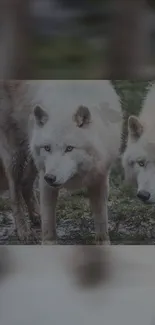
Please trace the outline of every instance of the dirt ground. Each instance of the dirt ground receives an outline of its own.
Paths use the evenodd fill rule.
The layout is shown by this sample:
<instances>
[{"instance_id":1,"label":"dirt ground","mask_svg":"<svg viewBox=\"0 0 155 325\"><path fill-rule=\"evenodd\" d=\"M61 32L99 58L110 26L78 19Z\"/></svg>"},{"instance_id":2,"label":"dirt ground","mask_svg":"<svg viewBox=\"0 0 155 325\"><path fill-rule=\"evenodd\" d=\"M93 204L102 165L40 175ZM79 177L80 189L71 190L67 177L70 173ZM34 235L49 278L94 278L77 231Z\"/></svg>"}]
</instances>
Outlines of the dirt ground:
<instances>
[{"instance_id":1,"label":"dirt ground","mask_svg":"<svg viewBox=\"0 0 155 325\"><path fill-rule=\"evenodd\" d=\"M155 244L155 207L152 205L148 206L141 203L136 197L134 189L125 185L122 179L122 171L119 166L115 166L112 171L110 182L110 192L108 204L109 212L109 231L112 244L124 244L122 245L137 244ZM57 226L58 244L93 244L94 240L94 224L89 207L87 195L86 191L78 191L74 193L70 193L62 190L58 201L57 212ZM17 237L11 211L9 194L6 190L0 198L0 244L21 244ZM35 229L39 241L40 243L40 228Z\"/></svg>"}]
</instances>

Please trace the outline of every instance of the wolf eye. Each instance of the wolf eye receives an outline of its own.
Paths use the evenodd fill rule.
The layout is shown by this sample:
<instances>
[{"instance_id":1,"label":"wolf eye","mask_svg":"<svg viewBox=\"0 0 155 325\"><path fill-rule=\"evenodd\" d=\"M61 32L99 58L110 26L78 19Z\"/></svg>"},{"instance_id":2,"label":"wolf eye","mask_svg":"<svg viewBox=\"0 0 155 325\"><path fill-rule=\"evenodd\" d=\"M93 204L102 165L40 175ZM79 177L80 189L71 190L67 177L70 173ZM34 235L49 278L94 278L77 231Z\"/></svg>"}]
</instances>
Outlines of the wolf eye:
<instances>
[{"instance_id":1,"label":"wolf eye","mask_svg":"<svg viewBox=\"0 0 155 325\"><path fill-rule=\"evenodd\" d=\"M65 152L70 152L75 148L72 146L67 146L65 150Z\"/></svg>"},{"instance_id":2,"label":"wolf eye","mask_svg":"<svg viewBox=\"0 0 155 325\"><path fill-rule=\"evenodd\" d=\"M145 161L138 161L138 163L140 167L144 167L145 165Z\"/></svg>"},{"instance_id":3,"label":"wolf eye","mask_svg":"<svg viewBox=\"0 0 155 325\"><path fill-rule=\"evenodd\" d=\"M52 151L51 150L51 147L49 145L45 145L47 146L44 146L44 150L48 152Z\"/></svg>"}]
</instances>

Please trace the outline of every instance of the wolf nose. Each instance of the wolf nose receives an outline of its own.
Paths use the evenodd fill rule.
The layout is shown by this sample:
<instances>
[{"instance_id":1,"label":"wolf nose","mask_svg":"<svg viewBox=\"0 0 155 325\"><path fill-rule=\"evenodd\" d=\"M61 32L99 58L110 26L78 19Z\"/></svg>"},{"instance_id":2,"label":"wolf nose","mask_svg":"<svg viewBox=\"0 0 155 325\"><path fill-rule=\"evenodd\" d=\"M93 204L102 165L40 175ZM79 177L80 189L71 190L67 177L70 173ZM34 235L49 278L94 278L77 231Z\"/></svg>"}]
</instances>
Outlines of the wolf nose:
<instances>
[{"instance_id":1,"label":"wolf nose","mask_svg":"<svg viewBox=\"0 0 155 325\"><path fill-rule=\"evenodd\" d=\"M54 185L55 181L56 183L56 176L51 174L46 174L44 177L45 180L48 184L49 185L51 186Z\"/></svg>"},{"instance_id":2,"label":"wolf nose","mask_svg":"<svg viewBox=\"0 0 155 325\"><path fill-rule=\"evenodd\" d=\"M150 193L146 191L140 191L137 193L137 197L143 201L145 202L149 200L150 196Z\"/></svg>"}]
</instances>

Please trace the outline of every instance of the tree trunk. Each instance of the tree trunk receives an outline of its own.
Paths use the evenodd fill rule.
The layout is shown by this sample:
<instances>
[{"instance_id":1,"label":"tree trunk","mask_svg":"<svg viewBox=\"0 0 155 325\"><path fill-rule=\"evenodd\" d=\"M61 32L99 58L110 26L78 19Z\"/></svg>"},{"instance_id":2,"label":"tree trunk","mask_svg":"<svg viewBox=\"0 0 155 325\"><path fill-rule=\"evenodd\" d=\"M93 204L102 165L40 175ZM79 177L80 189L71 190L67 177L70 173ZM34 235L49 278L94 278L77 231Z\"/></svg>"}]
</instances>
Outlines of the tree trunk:
<instances>
[{"instance_id":1,"label":"tree trunk","mask_svg":"<svg viewBox=\"0 0 155 325\"><path fill-rule=\"evenodd\" d=\"M29 48L30 35L28 27L30 22L29 15L28 1L16 0L1 0L0 7L0 26L1 24L0 33L0 79L25 79L28 77L31 70L28 50Z\"/></svg>"},{"instance_id":2,"label":"tree trunk","mask_svg":"<svg viewBox=\"0 0 155 325\"><path fill-rule=\"evenodd\" d=\"M148 14L146 0L117 0L116 12L115 17L110 27L109 45L108 62L107 74L109 75L109 79L128 79L138 77L143 77L143 72L147 69L150 54L149 47L149 35Z\"/></svg>"}]
</instances>

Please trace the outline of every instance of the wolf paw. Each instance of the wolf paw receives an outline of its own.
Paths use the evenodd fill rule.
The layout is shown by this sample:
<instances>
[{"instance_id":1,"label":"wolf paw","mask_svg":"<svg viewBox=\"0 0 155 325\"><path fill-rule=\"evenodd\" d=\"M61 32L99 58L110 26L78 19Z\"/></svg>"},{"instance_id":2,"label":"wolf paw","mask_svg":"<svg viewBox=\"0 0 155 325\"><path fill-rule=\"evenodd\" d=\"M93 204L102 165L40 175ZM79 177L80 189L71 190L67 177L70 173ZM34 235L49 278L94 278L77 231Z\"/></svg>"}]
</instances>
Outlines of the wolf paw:
<instances>
[{"instance_id":1,"label":"wolf paw","mask_svg":"<svg viewBox=\"0 0 155 325\"><path fill-rule=\"evenodd\" d=\"M96 235L95 241L96 243L96 245L110 245L111 243L110 242L110 238L108 236L102 235Z\"/></svg>"},{"instance_id":2,"label":"wolf paw","mask_svg":"<svg viewBox=\"0 0 155 325\"><path fill-rule=\"evenodd\" d=\"M35 227L40 227L41 225L41 218L39 213L38 212L34 212L30 217L32 225Z\"/></svg>"},{"instance_id":3,"label":"wolf paw","mask_svg":"<svg viewBox=\"0 0 155 325\"><path fill-rule=\"evenodd\" d=\"M25 226L19 227L17 230L17 234L19 239L23 244L27 244L31 245L34 244L38 244L39 242L39 241L34 231L26 225Z\"/></svg>"}]
</instances>

